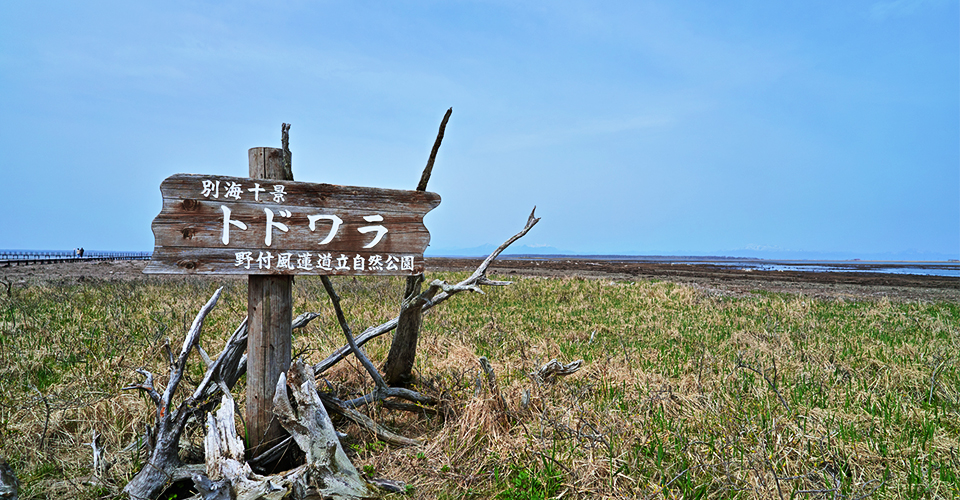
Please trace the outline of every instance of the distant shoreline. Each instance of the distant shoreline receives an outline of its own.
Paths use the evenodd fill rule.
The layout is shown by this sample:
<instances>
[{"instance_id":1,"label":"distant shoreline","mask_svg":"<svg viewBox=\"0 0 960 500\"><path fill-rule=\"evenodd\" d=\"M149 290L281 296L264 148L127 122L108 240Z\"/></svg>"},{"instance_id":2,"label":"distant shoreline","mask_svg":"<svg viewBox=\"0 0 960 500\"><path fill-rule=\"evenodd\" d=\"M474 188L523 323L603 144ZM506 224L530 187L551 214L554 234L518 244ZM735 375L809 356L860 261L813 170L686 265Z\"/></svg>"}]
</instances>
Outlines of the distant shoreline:
<instances>
[{"instance_id":1,"label":"distant shoreline","mask_svg":"<svg viewBox=\"0 0 960 500\"><path fill-rule=\"evenodd\" d=\"M567 261L665 265L697 265L736 268L745 271L797 271L819 273L869 273L927 275L960 278L960 259L937 260L829 259L805 259L680 255L590 255L511 253L498 256L499 261L563 262ZM74 250L0 250L0 262L16 262L21 259L45 260L54 259L74 260L77 256ZM150 252L87 250L84 257L107 259L122 258L149 259ZM426 259L484 259L486 255L463 256L459 255L435 255L425 254Z\"/></svg>"},{"instance_id":2,"label":"distant shoreline","mask_svg":"<svg viewBox=\"0 0 960 500\"><path fill-rule=\"evenodd\" d=\"M552 259L517 259L511 255L496 260L491 266L490 275L508 278L512 275L568 278L591 278L617 281L656 280L690 284L701 288L738 295L753 293L758 290L801 294L810 296L835 299L887 298L901 300L937 300L960 301L960 275L940 275L935 272L920 273L890 272L887 265L882 266L881 271L865 269L875 264L861 263L858 270L851 271L828 266L814 271L810 266L796 266L800 269L773 267L770 261L764 261L765 266L753 268L729 261L708 263L701 261L672 262L667 260L652 262L561 257ZM482 259L426 257L427 271L473 271ZM902 268L911 271L925 266L921 265L902 264ZM960 264L952 263L951 268L960 268ZM960 274L960 269L950 271Z\"/></svg>"},{"instance_id":3,"label":"distant shoreline","mask_svg":"<svg viewBox=\"0 0 960 500\"><path fill-rule=\"evenodd\" d=\"M498 261L521 261L542 262L589 261L615 263L665 265L697 265L736 268L746 271L797 271L819 273L870 273L928 275L960 278L960 261L952 260L943 261L871 260L817 260L795 259L769 259L738 257L700 256L640 256L618 255L558 255L510 254L498 256ZM486 256L463 257L459 256L427 256L428 259L482 259Z\"/></svg>"},{"instance_id":4,"label":"distant shoreline","mask_svg":"<svg viewBox=\"0 0 960 500\"><path fill-rule=\"evenodd\" d=\"M718 262L729 261L758 261L774 263L802 262L811 263L868 263L956 265L960 267L960 259L892 259L870 258L802 258L780 257L755 257L712 255L649 255L627 254L584 254L558 253L550 254L509 252L499 256L498 260L523 260L540 259L551 260L564 259L653 262L676 261ZM0 249L0 254L9 253L15 254L34 253L57 255L72 255L76 249ZM474 259L484 259L490 252L465 254L457 253L431 253L427 252L425 258ZM150 254L153 250L104 250L86 249L87 254Z\"/></svg>"},{"instance_id":5,"label":"distant shoreline","mask_svg":"<svg viewBox=\"0 0 960 500\"><path fill-rule=\"evenodd\" d=\"M690 285L709 294L744 296L766 292L795 294L832 300L875 300L883 298L900 301L948 301L960 303L960 277L872 272L788 270L752 269L739 265L686 262L632 262L573 258L522 260L507 256L491 264L488 274L492 279L510 280L516 276L568 279L595 279L606 284L628 283L638 281L659 281ZM65 284L96 283L102 280L167 280L200 279L218 283L243 279L239 276L168 276L146 275L141 272L148 262L141 260L109 260L97 261L76 259L57 263L0 266L0 282L16 287L35 282ZM483 259L442 258L426 257L426 270L428 274L445 271L472 273Z\"/></svg>"},{"instance_id":6,"label":"distant shoreline","mask_svg":"<svg viewBox=\"0 0 960 500\"><path fill-rule=\"evenodd\" d=\"M642 255L614 254L610 255L596 254L506 254L499 255L498 260L558 260L565 259L618 261L631 262L635 261L644 262L686 261L707 262L738 261L760 261L774 263L799 262L814 263L858 263L927 264L960 265L960 259L934 260L863 259L812 259L790 258L771 258L751 257L679 255ZM458 255L426 254L425 258L474 259L482 259L489 255Z\"/></svg>"}]
</instances>

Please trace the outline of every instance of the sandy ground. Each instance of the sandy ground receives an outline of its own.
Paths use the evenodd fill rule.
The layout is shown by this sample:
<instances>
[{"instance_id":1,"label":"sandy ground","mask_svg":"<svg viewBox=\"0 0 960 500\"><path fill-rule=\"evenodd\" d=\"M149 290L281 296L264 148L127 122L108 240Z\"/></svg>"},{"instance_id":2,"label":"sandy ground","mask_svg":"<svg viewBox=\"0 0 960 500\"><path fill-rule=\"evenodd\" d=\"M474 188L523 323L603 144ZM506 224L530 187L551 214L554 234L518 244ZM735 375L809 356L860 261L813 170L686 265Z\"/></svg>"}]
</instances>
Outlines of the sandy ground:
<instances>
[{"instance_id":1,"label":"sandy ground","mask_svg":"<svg viewBox=\"0 0 960 500\"><path fill-rule=\"evenodd\" d=\"M489 275L508 279L512 276L569 277L617 280L659 280L692 285L708 293L738 296L752 293L758 290L800 294L818 298L854 300L886 298L897 301L960 301L960 278L952 277L838 272L754 271L707 265L615 262L574 258L541 261L521 260L498 260L491 266ZM0 289L40 282L64 284L100 280L178 280L187 278L179 275L163 276L142 274L146 261L73 261L61 263L0 266ZM480 263L480 259L427 258L427 272L448 271L473 271ZM215 279L244 279L222 276Z\"/></svg>"}]
</instances>

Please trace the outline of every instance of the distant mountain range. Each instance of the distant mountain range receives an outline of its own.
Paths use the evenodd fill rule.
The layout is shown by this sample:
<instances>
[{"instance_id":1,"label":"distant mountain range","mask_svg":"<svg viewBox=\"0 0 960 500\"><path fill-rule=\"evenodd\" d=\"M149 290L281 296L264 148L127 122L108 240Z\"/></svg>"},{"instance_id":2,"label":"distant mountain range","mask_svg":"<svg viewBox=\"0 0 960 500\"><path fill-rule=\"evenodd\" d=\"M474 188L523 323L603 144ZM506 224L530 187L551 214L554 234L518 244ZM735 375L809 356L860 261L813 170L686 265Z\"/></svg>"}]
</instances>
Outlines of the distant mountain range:
<instances>
[{"instance_id":1,"label":"distant mountain range","mask_svg":"<svg viewBox=\"0 0 960 500\"><path fill-rule=\"evenodd\" d=\"M815 261L832 260L897 261L947 261L960 259L960 253L953 255L934 252L926 252L914 250L897 252L831 252L801 251L759 247L705 252L617 252L609 254L580 253L549 246L514 245L507 249L502 255L581 256L618 255L623 256L682 256L748 258L772 260L811 260ZM424 254L428 257L483 257L488 255L498 247L495 245L489 244L466 248L439 248L429 247Z\"/></svg>"}]
</instances>

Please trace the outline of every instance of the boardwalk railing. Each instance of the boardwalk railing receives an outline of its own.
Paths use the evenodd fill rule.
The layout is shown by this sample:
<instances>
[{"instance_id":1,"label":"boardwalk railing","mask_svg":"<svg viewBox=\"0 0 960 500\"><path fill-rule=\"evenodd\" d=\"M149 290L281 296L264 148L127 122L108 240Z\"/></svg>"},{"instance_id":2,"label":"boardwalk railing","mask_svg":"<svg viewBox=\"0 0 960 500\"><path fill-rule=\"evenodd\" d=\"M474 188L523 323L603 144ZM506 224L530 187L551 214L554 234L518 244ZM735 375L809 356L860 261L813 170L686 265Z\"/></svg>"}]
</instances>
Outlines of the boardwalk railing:
<instances>
[{"instance_id":1,"label":"boardwalk railing","mask_svg":"<svg viewBox=\"0 0 960 500\"><path fill-rule=\"evenodd\" d=\"M80 257L73 251L43 251L21 250L0 250L0 266L43 263L66 262L96 261L111 260L150 260L152 252L102 251L84 251L84 255Z\"/></svg>"}]
</instances>

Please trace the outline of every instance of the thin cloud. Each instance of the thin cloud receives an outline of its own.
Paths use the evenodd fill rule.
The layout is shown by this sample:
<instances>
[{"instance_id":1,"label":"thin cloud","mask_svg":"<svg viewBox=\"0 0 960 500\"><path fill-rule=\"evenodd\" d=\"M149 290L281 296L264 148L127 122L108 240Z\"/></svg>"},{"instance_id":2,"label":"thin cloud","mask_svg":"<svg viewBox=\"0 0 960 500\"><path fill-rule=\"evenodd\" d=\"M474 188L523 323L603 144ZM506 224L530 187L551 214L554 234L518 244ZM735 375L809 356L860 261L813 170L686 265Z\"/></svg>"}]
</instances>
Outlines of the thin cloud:
<instances>
[{"instance_id":1,"label":"thin cloud","mask_svg":"<svg viewBox=\"0 0 960 500\"><path fill-rule=\"evenodd\" d=\"M925 0L893 0L874 3L870 8L870 17L875 20L881 21L893 17L903 17L913 15L920 9L927 5L940 4L945 2L934 0L935 1Z\"/></svg>"},{"instance_id":2,"label":"thin cloud","mask_svg":"<svg viewBox=\"0 0 960 500\"><path fill-rule=\"evenodd\" d=\"M669 116L638 116L634 117L589 120L572 127L564 128L545 129L523 134L511 134L507 136L499 136L488 137L484 149L496 152L516 151L523 149L535 149L562 144L590 137L666 127L676 123L676 119Z\"/></svg>"}]
</instances>

